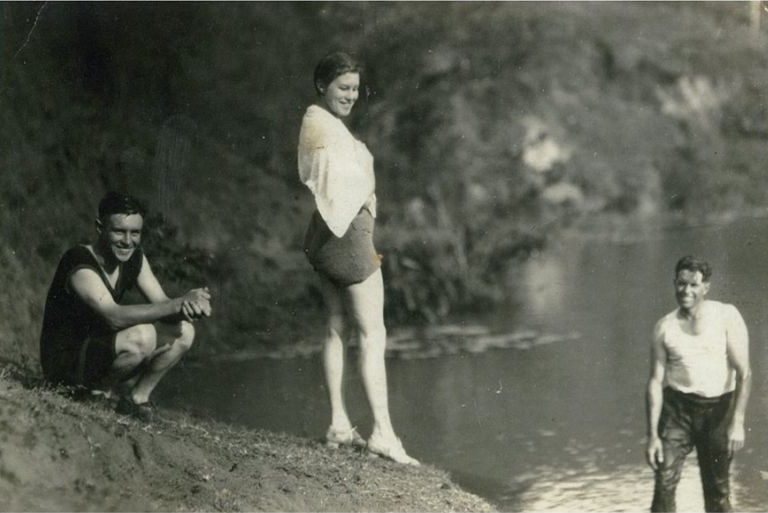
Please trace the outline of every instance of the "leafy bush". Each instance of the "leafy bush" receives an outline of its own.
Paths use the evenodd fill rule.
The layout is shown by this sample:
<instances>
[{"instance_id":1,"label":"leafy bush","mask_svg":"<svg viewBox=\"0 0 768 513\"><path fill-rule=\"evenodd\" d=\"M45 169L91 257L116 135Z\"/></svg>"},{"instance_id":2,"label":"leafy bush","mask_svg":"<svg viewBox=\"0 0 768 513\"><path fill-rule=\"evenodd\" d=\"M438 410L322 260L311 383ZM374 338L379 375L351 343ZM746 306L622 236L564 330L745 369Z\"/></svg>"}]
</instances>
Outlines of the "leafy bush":
<instances>
[{"instance_id":1,"label":"leafy bush","mask_svg":"<svg viewBox=\"0 0 768 513\"><path fill-rule=\"evenodd\" d=\"M669 214L695 217L763 207L768 196L763 174L767 133L765 118L765 26L757 33L750 27L746 3L546 3L232 3L228 4L8 3L0 4L0 224L2 240L0 344L8 357L34 362L43 297L59 254L74 242L91 238L94 206L106 189L124 189L148 200L158 216L148 221L147 249L172 294L206 281L216 289L215 318L204 324L211 351L300 340L319 321L320 299L299 245L313 206L296 173L296 146L302 111L315 98L310 75L318 58L333 48L353 49L365 60L364 89L350 124L375 155L380 205L376 245L383 254L388 316L394 322L437 322L459 310L489 306L510 292L507 271L568 224L596 217L634 220Z\"/></svg>"}]
</instances>

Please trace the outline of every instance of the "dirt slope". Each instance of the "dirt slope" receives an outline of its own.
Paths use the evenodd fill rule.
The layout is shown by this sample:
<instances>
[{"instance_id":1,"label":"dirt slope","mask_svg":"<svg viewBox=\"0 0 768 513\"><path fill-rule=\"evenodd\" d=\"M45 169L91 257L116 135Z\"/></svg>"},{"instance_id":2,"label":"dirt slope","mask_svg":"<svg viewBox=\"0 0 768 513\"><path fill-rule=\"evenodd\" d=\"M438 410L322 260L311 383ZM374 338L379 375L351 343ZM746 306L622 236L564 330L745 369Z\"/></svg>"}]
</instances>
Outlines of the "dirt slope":
<instances>
[{"instance_id":1,"label":"dirt slope","mask_svg":"<svg viewBox=\"0 0 768 513\"><path fill-rule=\"evenodd\" d=\"M427 466L419 468L404 467L349 449L329 450L321 442L260 431L247 430L195 419L178 412L161 410L161 419L147 426L112 412L105 401L74 401L58 391L20 381L6 370L0 373L0 509L7 511L492 511L491 504L458 488L443 471Z\"/></svg>"}]
</instances>

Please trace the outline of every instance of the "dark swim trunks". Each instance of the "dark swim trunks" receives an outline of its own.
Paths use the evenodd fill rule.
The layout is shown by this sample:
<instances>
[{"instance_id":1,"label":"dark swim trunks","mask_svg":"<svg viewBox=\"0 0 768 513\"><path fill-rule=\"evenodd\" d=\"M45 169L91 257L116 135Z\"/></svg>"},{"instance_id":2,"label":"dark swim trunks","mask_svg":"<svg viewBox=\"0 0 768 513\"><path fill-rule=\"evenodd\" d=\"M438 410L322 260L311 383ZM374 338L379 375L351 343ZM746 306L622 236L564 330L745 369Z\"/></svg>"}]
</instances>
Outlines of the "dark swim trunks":
<instances>
[{"instance_id":1,"label":"dark swim trunks","mask_svg":"<svg viewBox=\"0 0 768 513\"><path fill-rule=\"evenodd\" d=\"M54 358L48 357L44 368L47 379L52 382L70 385L81 385L91 389L102 384L109 373L116 358L116 351L115 340L117 333L113 332L88 337L77 351L69 351L63 350Z\"/></svg>"},{"instance_id":2,"label":"dark swim trunks","mask_svg":"<svg viewBox=\"0 0 768 513\"><path fill-rule=\"evenodd\" d=\"M330 230L320 214L316 210L310 222L304 241L304 251L310 263L316 271L334 283L341 286L347 286L364 281L381 266L381 261L374 247L373 240L374 218L367 209L362 208L352 222L344 235L340 238L336 237Z\"/></svg>"},{"instance_id":3,"label":"dark swim trunks","mask_svg":"<svg viewBox=\"0 0 768 513\"><path fill-rule=\"evenodd\" d=\"M77 246L67 251L61 258L47 295L40 341L40 361L45 378L51 382L90 387L95 386L108 375L116 355L115 344L116 332L105 319L85 303L70 287L70 277L80 269L91 269L99 275L116 303L121 304L125 293L135 286L143 261L143 255L140 249L136 250L128 262L122 264L119 279L114 287L106 280L95 258L89 249L83 246Z\"/></svg>"}]
</instances>

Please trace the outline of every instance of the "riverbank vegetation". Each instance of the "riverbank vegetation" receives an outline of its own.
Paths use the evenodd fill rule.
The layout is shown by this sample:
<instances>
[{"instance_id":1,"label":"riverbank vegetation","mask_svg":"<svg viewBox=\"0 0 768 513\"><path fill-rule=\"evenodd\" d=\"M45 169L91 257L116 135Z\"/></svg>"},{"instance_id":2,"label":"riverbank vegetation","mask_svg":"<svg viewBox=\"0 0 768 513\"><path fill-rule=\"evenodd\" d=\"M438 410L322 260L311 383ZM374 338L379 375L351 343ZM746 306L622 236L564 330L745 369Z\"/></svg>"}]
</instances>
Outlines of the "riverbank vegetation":
<instances>
[{"instance_id":1,"label":"riverbank vegetation","mask_svg":"<svg viewBox=\"0 0 768 513\"><path fill-rule=\"evenodd\" d=\"M565 227L607 220L636 222L668 215L695 219L762 209L768 199L768 184L762 179L768 145L768 52L760 2L581 3L577 2L449 3L30 3L0 3L0 170L0 283L0 344L2 357L36 373L39 329L45 292L60 254L71 244L91 239L95 204L107 189L125 189L147 200L153 212L145 238L147 250L171 294L205 282L215 290L215 317L200 326L199 352L220 353L311 342L319 330L320 297L300 246L313 204L297 178L295 147L302 113L313 98L311 74L315 61L332 48L353 49L367 64L364 89L351 125L375 154L380 205L376 244L383 255L389 326L435 323L457 312L490 307L515 290L508 273Z\"/></svg>"}]
</instances>

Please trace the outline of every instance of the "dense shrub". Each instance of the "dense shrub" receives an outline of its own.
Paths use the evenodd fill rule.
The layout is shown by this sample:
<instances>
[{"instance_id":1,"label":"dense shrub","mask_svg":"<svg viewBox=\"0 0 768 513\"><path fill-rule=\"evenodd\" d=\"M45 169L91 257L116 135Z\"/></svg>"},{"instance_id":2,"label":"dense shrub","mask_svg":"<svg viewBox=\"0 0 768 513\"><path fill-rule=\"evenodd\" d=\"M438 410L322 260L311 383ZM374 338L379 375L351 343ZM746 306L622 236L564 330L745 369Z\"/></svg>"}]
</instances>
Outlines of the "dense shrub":
<instances>
[{"instance_id":1,"label":"dense shrub","mask_svg":"<svg viewBox=\"0 0 768 513\"><path fill-rule=\"evenodd\" d=\"M768 190L762 176L767 154L765 29L751 26L747 3L469 3L7 3L0 4L0 222L2 231L0 344L6 357L33 366L44 294L59 255L70 244L91 238L95 202L108 189L126 189L148 200L154 216L148 223L147 248L172 293L204 281L216 289L216 317L207 327L208 351L290 342L309 336L317 326L321 303L299 245L313 204L297 177L295 149L302 112L313 97L311 70L318 58L332 48L354 49L367 64L363 92L350 124L375 154L380 205L376 244L384 257L388 318L394 323L437 322L459 310L490 306L510 292L507 271L564 226L589 216L634 219L671 213L695 218L764 206Z\"/></svg>"}]
</instances>

